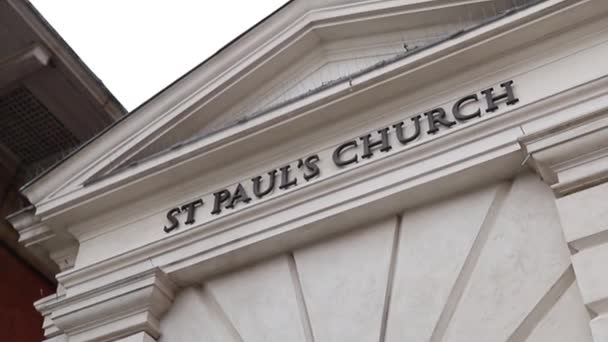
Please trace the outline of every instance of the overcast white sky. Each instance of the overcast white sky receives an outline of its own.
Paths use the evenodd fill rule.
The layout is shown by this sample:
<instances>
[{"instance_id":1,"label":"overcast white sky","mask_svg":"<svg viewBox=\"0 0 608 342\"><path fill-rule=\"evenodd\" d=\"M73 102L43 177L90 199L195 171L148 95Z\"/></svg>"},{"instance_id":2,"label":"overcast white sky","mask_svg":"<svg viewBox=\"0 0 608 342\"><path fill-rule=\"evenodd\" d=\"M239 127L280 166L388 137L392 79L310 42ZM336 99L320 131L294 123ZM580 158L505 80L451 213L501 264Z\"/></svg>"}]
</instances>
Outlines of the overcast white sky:
<instances>
[{"instance_id":1,"label":"overcast white sky","mask_svg":"<svg viewBox=\"0 0 608 342\"><path fill-rule=\"evenodd\" d=\"M287 0L163 0L30 0L34 5L89 67L128 110L133 109L218 50L227 43L284 4Z\"/></svg>"}]
</instances>

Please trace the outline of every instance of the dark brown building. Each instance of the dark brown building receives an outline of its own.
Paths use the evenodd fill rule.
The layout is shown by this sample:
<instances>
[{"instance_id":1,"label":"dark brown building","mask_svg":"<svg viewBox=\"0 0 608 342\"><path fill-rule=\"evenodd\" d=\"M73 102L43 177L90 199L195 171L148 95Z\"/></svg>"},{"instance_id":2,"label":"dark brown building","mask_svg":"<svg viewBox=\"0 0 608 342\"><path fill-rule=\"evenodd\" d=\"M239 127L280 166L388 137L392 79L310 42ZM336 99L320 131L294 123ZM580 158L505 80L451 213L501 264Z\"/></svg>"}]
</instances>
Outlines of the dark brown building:
<instances>
[{"instance_id":1,"label":"dark brown building","mask_svg":"<svg viewBox=\"0 0 608 342\"><path fill-rule=\"evenodd\" d=\"M29 206L27 200L19 194L19 188L125 114L125 110L121 105L44 19L29 2L22 0L0 0L0 280L0 342L37 342L43 339L42 318L33 306L33 302L54 292L56 287L54 276L59 270L45 250L27 249L28 241L21 239L7 220L7 216Z\"/></svg>"}]
</instances>

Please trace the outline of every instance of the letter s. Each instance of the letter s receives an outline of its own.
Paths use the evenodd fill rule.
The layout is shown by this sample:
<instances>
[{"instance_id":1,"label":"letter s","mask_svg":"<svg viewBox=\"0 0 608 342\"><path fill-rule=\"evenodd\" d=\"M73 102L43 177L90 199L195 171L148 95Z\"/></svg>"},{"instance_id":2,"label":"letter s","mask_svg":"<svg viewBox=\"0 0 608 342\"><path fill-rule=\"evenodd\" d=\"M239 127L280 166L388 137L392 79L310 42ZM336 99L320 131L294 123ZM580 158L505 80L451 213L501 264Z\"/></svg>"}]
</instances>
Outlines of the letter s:
<instances>
[{"instance_id":1,"label":"letter s","mask_svg":"<svg viewBox=\"0 0 608 342\"><path fill-rule=\"evenodd\" d=\"M179 226L179 222L175 215L179 214L181 212L179 208L174 208L170 210L169 210L166 215L167 220L171 223L171 226L167 227L168 226L164 226L164 231L167 233L175 229Z\"/></svg>"},{"instance_id":2,"label":"letter s","mask_svg":"<svg viewBox=\"0 0 608 342\"><path fill-rule=\"evenodd\" d=\"M319 156L315 154L315 155L310 156L305 159L303 165L308 173L306 171L303 176L306 181L308 181L315 177L319 176L320 172L319 166L317 164L320 160Z\"/></svg>"}]
</instances>

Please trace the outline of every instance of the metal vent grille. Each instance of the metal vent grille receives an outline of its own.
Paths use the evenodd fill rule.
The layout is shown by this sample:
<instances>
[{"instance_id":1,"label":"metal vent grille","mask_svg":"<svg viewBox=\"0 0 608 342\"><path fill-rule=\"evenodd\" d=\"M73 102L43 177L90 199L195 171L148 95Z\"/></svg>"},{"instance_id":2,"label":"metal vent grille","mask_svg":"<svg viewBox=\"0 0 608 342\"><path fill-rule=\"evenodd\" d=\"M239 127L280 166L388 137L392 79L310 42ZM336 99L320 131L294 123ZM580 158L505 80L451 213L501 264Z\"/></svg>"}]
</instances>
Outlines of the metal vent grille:
<instances>
[{"instance_id":1,"label":"metal vent grille","mask_svg":"<svg viewBox=\"0 0 608 342\"><path fill-rule=\"evenodd\" d=\"M26 165L35 163L72 148L79 143L72 133L62 125L42 103L26 88L20 87L0 97L0 142L7 147Z\"/></svg>"}]
</instances>

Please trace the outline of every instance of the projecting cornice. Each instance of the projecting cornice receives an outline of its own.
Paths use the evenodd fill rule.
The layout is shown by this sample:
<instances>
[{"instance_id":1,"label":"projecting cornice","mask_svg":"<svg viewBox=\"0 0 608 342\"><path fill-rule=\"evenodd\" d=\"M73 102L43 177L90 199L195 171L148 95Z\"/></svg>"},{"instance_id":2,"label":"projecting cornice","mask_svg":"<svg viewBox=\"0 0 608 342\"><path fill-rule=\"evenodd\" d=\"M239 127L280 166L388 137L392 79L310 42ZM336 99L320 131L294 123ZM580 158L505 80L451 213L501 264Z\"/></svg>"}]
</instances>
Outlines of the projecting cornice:
<instances>
[{"instance_id":1,"label":"projecting cornice","mask_svg":"<svg viewBox=\"0 0 608 342\"><path fill-rule=\"evenodd\" d=\"M532 134L524 136L520 140L521 145L529 157L529 163L534 168L547 184L551 186L557 196L563 196L598 184L608 180L608 107L601 110L589 113L584 113L579 117Z\"/></svg>"},{"instance_id":2,"label":"projecting cornice","mask_svg":"<svg viewBox=\"0 0 608 342\"><path fill-rule=\"evenodd\" d=\"M42 223L40 219L35 213L35 208L31 206L6 217L19 235L19 243L27 248L43 262L45 268L52 274L57 273L57 269L62 271L73 267L79 244L70 235L63 231L56 231L46 223Z\"/></svg>"},{"instance_id":3,"label":"projecting cornice","mask_svg":"<svg viewBox=\"0 0 608 342\"><path fill-rule=\"evenodd\" d=\"M103 286L87 292L71 296L59 295L45 298L35 303L36 309L41 312L45 320L44 324L46 337L51 338L65 334L69 336L70 341L105 341L116 340L121 337L144 333L154 338L158 338L161 332L159 323L162 316L170 306L174 298L176 287L160 269L152 269L114 283L108 286Z\"/></svg>"}]
</instances>

